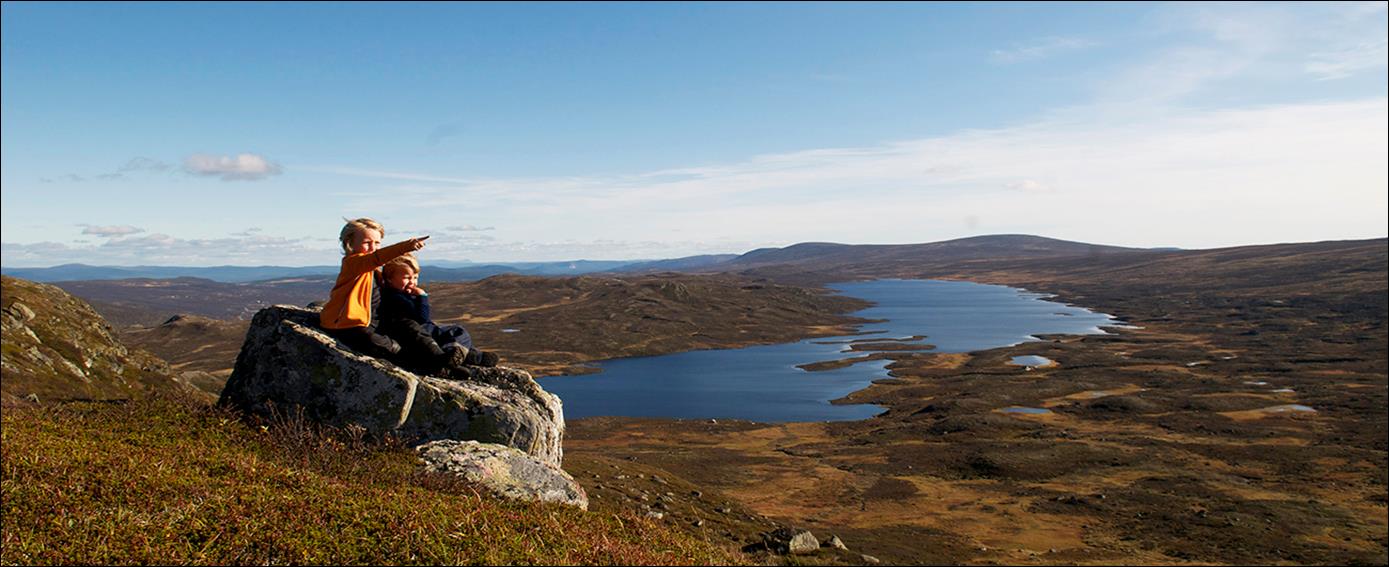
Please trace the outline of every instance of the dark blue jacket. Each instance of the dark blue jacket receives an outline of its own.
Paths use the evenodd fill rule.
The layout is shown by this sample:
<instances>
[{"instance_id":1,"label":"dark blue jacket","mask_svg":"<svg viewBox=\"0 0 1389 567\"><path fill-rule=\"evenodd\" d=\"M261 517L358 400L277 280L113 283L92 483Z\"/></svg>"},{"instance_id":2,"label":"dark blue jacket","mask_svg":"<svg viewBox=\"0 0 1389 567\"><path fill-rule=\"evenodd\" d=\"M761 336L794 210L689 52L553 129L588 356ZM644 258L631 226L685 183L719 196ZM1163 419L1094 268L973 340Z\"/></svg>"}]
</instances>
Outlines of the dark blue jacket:
<instances>
[{"instance_id":1,"label":"dark blue jacket","mask_svg":"<svg viewBox=\"0 0 1389 567\"><path fill-rule=\"evenodd\" d=\"M402 318L412 320L420 324L428 333L435 334L438 328L432 321L430 303L427 295L412 295L395 289L388 285L382 286L380 310L382 321Z\"/></svg>"}]
</instances>

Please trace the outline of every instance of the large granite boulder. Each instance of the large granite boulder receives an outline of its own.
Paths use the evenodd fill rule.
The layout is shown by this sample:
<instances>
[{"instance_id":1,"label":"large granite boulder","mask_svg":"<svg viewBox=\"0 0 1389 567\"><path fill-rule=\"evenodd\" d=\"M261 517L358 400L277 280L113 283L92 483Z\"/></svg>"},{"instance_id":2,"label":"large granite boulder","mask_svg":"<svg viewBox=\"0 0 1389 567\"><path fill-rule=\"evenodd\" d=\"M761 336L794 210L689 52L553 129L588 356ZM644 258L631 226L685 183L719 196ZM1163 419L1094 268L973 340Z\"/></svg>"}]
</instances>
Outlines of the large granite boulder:
<instances>
[{"instance_id":1,"label":"large granite boulder","mask_svg":"<svg viewBox=\"0 0 1389 567\"><path fill-rule=\"evenodd\" d=\"M219 403L266 417L276 412L287 413L301 407L305 418L334 427L359 426L374 435L392 434L416 445L442 439L472 440L515 448L557 468L562 460L563 413L559 398L541 389L527 372L504 367L472 368L472 380L455 381L416 375L391 363L353 351L318 328L318 310L281 305L264 308L253 318L233 371L222 392Z\"/></svg>"},{"instance_id":2,"label":"large granite boulder","mask_svg":"<svg viewBox=\"0 0 1389 567\"><path fill-rule=\"evenodd\" d=\"M512 499L559 503L587 509L588 499L585 491L569 474L521 451L501 445L471 441L441 440L427 443L416 447L426 470L455 475L485 488L498 496Z\"/></svg>"}]
</instances>

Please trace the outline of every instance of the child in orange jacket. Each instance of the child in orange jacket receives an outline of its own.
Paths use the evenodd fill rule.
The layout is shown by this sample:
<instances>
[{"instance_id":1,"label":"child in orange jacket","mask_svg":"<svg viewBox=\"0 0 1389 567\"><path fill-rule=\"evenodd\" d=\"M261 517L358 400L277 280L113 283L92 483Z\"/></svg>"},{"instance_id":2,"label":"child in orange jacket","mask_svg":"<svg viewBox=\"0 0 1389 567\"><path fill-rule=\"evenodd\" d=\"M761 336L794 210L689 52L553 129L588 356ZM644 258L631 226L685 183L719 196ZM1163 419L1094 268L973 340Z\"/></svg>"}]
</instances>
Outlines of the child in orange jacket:
<instances>
[{"instance_id":1,"label":"child in orange jacket","mask_svg":"<svg viewBox=\"0 0 1389 567\"><path fill-rule=\"evenodd\" d=\"M384 236L384 229L381 224L369 218L360 218L346 223L339 235L345 255L329 300L324 306L320 316L320 324L329 333L363 354L380 357L398 354L401 348L397 342L376 332L380 299L380 267L400 255L423 248L427 236L409 239L380 249L381 240Z\"/></svg>"}]
</instances>

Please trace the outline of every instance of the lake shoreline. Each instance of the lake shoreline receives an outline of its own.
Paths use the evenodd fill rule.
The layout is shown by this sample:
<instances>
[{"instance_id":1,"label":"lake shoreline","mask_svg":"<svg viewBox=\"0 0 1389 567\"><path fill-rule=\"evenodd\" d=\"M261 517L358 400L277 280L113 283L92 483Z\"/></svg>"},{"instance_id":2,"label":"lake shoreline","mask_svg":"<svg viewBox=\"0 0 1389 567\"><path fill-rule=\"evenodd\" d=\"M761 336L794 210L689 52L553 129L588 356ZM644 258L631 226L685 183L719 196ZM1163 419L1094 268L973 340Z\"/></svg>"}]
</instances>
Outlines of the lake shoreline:
<instances>
[{"instance_id":1,"label":"lake shoreline","mask_svg":"<svg viewBox=\"0 0 1389 567\"><path fill-rule=\"evenodd\" d=\"M1016 288L967 282L891 278L831 284L828 289L871 305L851 314L864 321L854 333L825 340L806 339L794 342L745 348L683 352L654 357L627 358L594 363L603 371L578 378L542 378L541 385L564 400L570 419L599 416L741 419L759 422L838 421L867 419L887 409L875 404L860 408L843 401L875 381L891 377L884 367L891 361L890 353L967 352L1036 341L1036 335L1103 333L1097 326L1118 323L1106 314L1044 300L1043 295Z\"/></svg>"},{"instance_id":2,"label":"lake shoreline","mask_svg":"<svg viewBox=\"0 0 1389 567\"><path fill-rule=\"evenodd\" d=\"M750 543L774 525L794 525L841 537L851 549L894 563L1121 564L1381 562L1384 500L1383 429L1364 425L1383 422L1384 356L1369 343L1307 343L1296 333L1277 333L1305 315L1296 310L1246 310L1235 320L1218 308L1182 305L1183 298L1151 293L1143 283L1043 283L1034 275L996 276L980 280L1009 285L1025 278L1064 302L1112 314L1127 324L1104 329L1109 335L1044 335L1037 341L971 353L885 352L889 375L834 402L875 403L889 408L877 417L857 421L766 423L722 419L590 418L571 421L566 439L566 469L574 472L600 510L648 509L659 490L629 471L696 488L700 497L677 497L666 522L703 522L695 531L725 538L732 547ZM1057 364L1033 369L1007 364L1012 356L1044 356ZM1220 301L1257 305L1262 296L1226 292ZM1325 530L1340 534L1336 541L1306 539ZM1262 410L1298 404L1316 412ZM1046 412L1006 412L1006 408L1046 408Z\"/></svg>"}]
</instances>

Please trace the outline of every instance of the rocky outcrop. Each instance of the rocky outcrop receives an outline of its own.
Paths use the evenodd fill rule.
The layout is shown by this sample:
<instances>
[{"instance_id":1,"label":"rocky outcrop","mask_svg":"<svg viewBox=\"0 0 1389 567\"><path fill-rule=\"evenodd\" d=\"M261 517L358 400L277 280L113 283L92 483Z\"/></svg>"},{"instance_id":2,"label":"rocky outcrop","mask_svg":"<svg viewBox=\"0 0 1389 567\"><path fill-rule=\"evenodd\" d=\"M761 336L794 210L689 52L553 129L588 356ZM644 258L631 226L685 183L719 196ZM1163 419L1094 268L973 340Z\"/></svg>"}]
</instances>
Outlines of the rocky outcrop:
<instances>
[{"instance_id":1,"label":"rocky outcrop","mask_svg":"<svg viewBox=\"0 0 1389 567\"><path fill-rule=\"evenodd\" d=\"M507 498L559 503L587 509L589 501L584 490L569 474L521 451L500 445L470 441L442 440L426 443L416 448L427 470L455 475L481 486L498 496Z\"/></svg>"},{"instance_id":2,"label":"rocky outcrop","mask_svg":"<svg viewBox=\"0 0 1389 567\"><path fill-rule=\"evenodd\" d=\"M356 353L318 328L318 311L290 306L274 306L259 311L249 327L233 372L221 394L221 404L259 415L301 410L306 418L335 427L358 426L375 435L393 435L417 444L438 440L470 440L516 448L557 469L562 459L563 414L560 399L540 388L527 372L504 367L472 368L472 380L455 381L419 376L382 360Z\"/></svg>"},{"instance_id":3,"label":"rocky outcrop","mask_svg":"<svg viewBox=\"0 0 1389 567\"><path fill-rule=\"evenodd\" d=\"M115 400L140 397L154 391L191 393L196 391L171 371L165 362L144 351L129 348L117 339L110 324L85 302L54 286L5 276L0 278L3 294L3 307L0 311L0 329L3 333L3 353L0 357L0 399L6 404L26 401Z\"/></svg>"}]
</instances>

